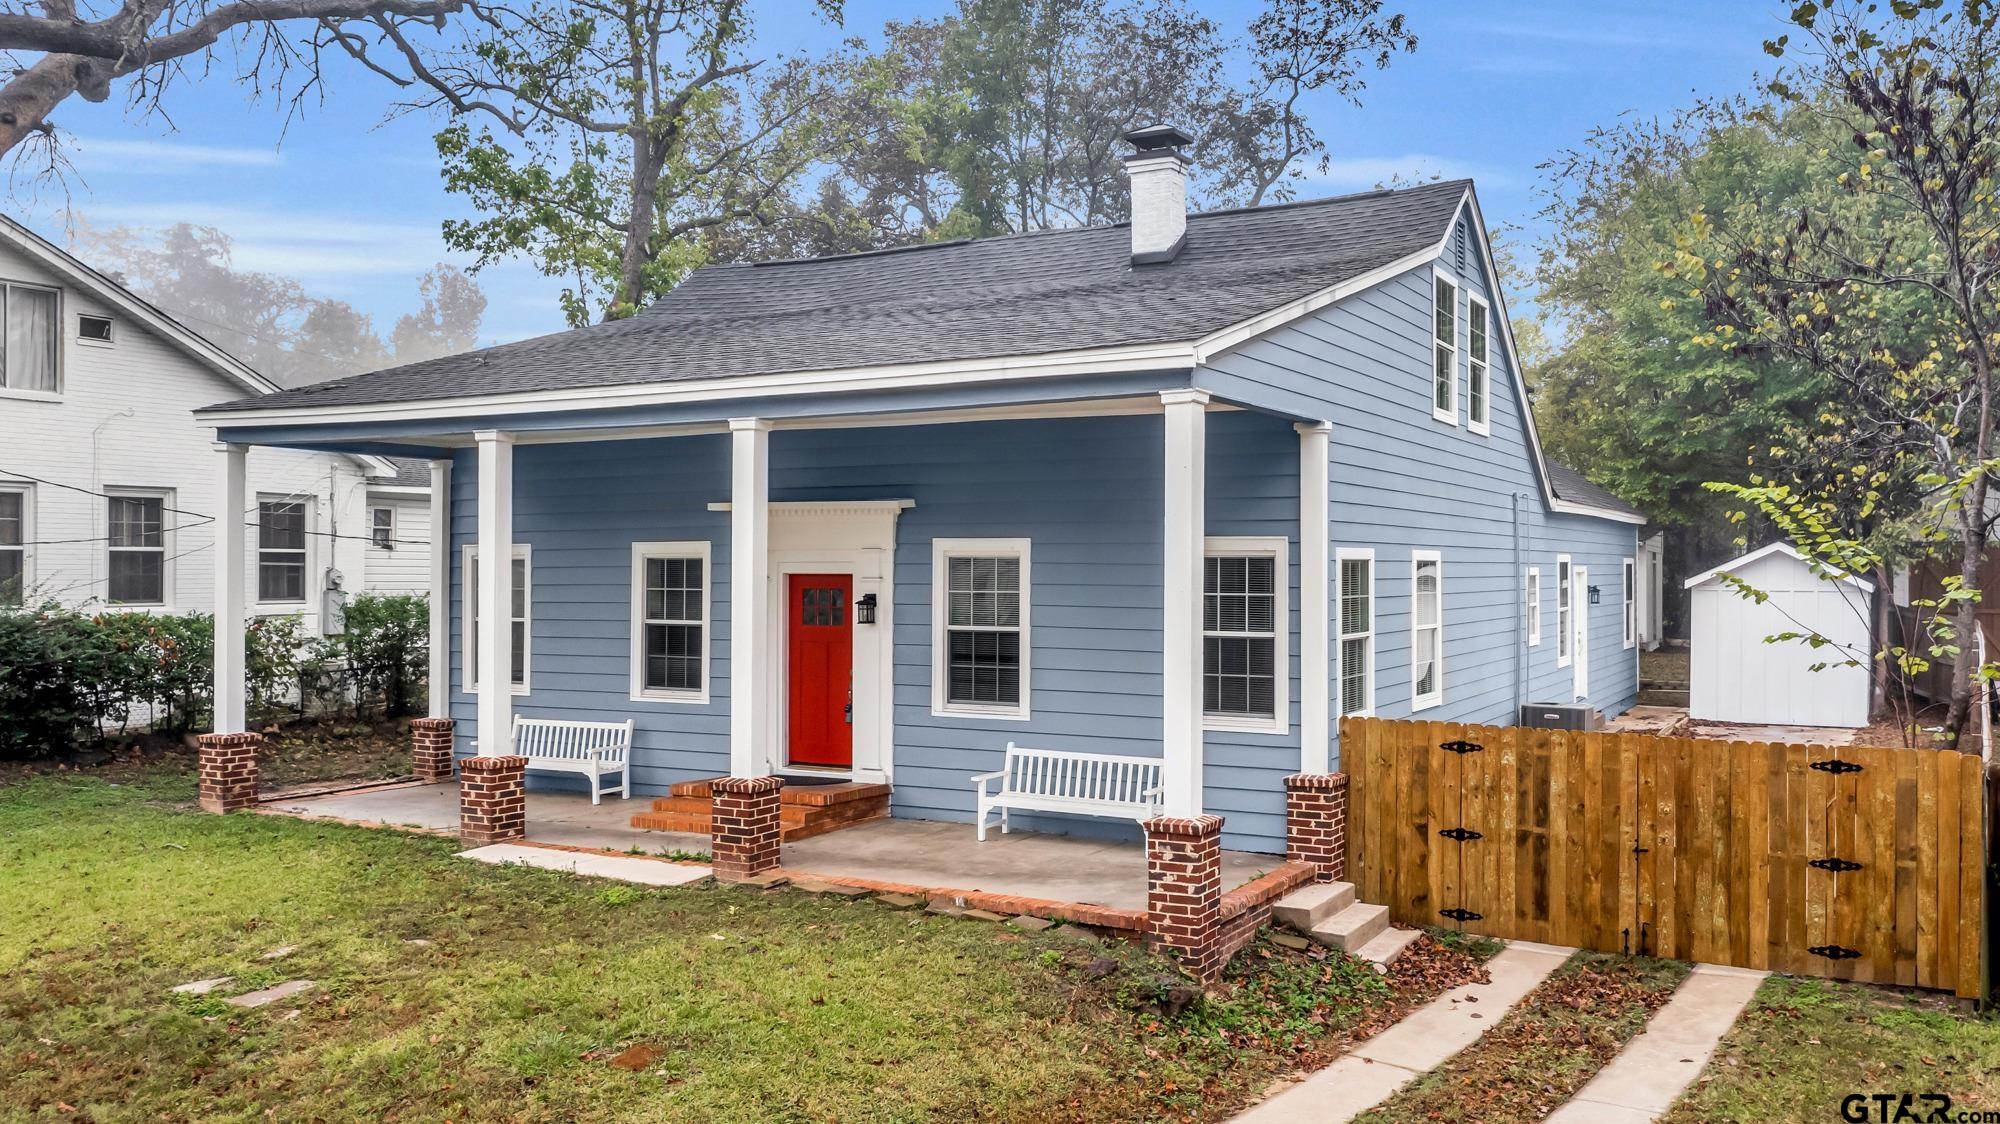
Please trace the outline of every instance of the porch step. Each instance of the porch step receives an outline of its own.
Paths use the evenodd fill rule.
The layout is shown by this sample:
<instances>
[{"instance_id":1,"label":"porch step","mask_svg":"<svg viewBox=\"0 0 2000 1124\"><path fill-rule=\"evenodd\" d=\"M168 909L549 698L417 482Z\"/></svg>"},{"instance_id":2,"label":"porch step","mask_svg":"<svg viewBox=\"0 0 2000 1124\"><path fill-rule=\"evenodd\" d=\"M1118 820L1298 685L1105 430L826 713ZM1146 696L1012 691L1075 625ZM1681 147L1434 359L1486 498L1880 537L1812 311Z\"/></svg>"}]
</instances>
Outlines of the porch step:
<instances>
[{"instance_id":1,"label":"porch step","mask_svg":"<svg viewBox=\"0 0 2000 1124\"><path fill-rule=\"evenodd\" d=\"M888 814L889 785L844 781L838 784L788 786L780 792L781 838L787 841L808 838ZM651 810L631 816L633 828L710 835L712 828L711 778L671 784L668 796L654 799Z\"/></svg>"},{"instance_id":2,"label":"porch step","mask_svg":"<svg viewBox=\"0 0 2000 1124\"><path fill-rule=\"evenodd\" d=\"M1388 907L1359 901L1351 883L1335 882L1303 886L1273 904L1273 919L1321 943L1386 968L1419 934L1418 930L1390 928Z\"/></svg>"}]
</instances>

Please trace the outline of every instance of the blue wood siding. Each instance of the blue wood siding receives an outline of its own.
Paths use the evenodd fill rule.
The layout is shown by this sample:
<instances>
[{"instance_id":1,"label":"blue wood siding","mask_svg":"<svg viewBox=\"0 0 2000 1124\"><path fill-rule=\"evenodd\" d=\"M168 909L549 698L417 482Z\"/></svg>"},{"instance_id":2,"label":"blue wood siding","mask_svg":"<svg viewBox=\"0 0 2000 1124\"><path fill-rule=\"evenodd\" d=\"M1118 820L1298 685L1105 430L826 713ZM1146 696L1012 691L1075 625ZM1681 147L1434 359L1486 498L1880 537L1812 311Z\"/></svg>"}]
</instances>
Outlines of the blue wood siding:
<instances>
[{"instance_id":1,"label":"blue wood siding","mask_svg":"<svg viewBox=\"0 0 2000 1124\"><path fill-rule=\"evenodd\" d=\"M1162 424L1158 415L777 432L771 442L771 494L775 501L911 498L917 503L898 520L894 619L894 811L901 816L970 821L974 806L969 776L998 767L1006 742L1152 756L1160 753ZM726 772L729 697L728 517L706 506L728 496L726 437L703 436L516 448L515 537L533 550L531 692L515 699L522 716L635 720L634 790L654 794L671 782ZM1298 770L1296 437L1288 421L1246 411L1210 415L1208 531L1217 536L1281 536L1290 540L1290 711L1285 734L1214 732L1207 737L1208 807L1228 818L1229 845L1267 851L1283 850L1283 788L1273 779ZM932 714L932 541L937 538L1031 539L1031 717L1025 723ZM701 706L629 699L629 565L633 541L706 540L713 549L711 702ZM460 691L462 552L453 549L453 711L466 744L475 735L476 699ZM477 481L474 459L461 454L454 476L453 532L457 547L475 536ZM1136 838L1133 825L1067 817L1016 819L1031 828ZM567 778L537 776L536 785L562 786Z\"/></svg>"},{"instance_id":2,"label":"blue wood siding","mask_svg":"<svg viewBox=\"0 0 2000 1124\"><path fill-rule=\"evenodd\" d=\"M1505 354L1491 282L1476 255L1477 238L1462 216L1456 235L1437 264L1458 281L1458 426L1432 417L1432 265L1427 264L1212 358L1195 381L1225 397L1326 419L1332 424L1330 484L1332 546L1375 550L1376 715L1412 716L1411 585L1414 550L1435 550L1443 557L1445 665L1444 700L1419 716L1444 721L1512 723L1520 702L1571 701L1571 667L1556 667L1554 575L1556 554L1569 553L1602 592L1601 604L1590 608L1590 703L1610 716L1625 710L1637 699L1637 652L1622 645L1622 561L1636 554L1637 528L1627 523L1548 511L1531 456L1509 356ZM1490 388L1491 436L1473 433L1466 424L1466 322L1469 293L1493 304ZM1523 632L1523 569L1538 565L1542 573L1542 644L1528 649ZM1239 787L1262 788L1277 778L1268 773Z\"/></svg>"}]
</instances>

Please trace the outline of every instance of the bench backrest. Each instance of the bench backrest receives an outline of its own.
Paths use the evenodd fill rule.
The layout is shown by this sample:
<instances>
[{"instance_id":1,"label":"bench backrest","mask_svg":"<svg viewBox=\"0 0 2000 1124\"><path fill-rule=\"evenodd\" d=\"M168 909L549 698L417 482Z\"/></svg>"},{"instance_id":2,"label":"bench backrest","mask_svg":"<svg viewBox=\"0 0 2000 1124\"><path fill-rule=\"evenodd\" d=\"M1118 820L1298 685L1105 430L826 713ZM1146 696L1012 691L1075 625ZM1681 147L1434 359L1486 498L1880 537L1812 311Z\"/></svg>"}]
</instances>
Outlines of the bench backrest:
<instances>
[{"instance_id":1,"label":"bench backrest","mask_svg":"<svg viewBox=\"0 0 2000 1124\"><path fill-rule=\"evenodd\" d=\"M587 760L593 750L602 750L599 761L622 762L631 745L632 721L612 723L516 718L514 730L514 752L522 756L547 760Z\"/></svg>"},{"instance_id":2,"label":"bench backrest","mask_svg":"<svg viewBox=\"0 0 2000 1124\"><path fill-rule=\"evenodd\" d=\"M1141 806L1157 803L1158 797L1147 792L1161 785L1162 763L1160 759L1027 748L1009 742L1007 747L1002 791L1109 804Z\"/></svg>"}]
</instances>

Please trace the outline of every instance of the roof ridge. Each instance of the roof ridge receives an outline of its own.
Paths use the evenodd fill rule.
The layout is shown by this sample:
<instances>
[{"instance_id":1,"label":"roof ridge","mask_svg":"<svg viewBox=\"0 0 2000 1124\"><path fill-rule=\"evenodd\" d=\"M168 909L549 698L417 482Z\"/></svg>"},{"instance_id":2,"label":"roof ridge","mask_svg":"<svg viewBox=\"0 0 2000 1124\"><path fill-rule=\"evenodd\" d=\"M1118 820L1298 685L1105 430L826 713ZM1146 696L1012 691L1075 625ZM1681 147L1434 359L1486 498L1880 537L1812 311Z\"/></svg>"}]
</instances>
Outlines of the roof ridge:
<instances>
[{"instance_id":1,"label":"roof ridge","mask_svg":"<svg viewBox=\"0 0 2000 1124\"><path fill-rule=\"evenodd\" d=\"M728 269L810 264L843 261L959 246L980 245L1027 238L1085 234L1125 228L1131 224L1129 220L1106 224L1036 229L983 236L921 242L835 254L724 263L700 267L704 269ZM1469 187L1473 182L1469 176L1392 188L1378 188L1338 195L1191 212L1187 216L1189 223L1201 219L1307 208L1454 186Z\"/></svg>"}]
</instances>

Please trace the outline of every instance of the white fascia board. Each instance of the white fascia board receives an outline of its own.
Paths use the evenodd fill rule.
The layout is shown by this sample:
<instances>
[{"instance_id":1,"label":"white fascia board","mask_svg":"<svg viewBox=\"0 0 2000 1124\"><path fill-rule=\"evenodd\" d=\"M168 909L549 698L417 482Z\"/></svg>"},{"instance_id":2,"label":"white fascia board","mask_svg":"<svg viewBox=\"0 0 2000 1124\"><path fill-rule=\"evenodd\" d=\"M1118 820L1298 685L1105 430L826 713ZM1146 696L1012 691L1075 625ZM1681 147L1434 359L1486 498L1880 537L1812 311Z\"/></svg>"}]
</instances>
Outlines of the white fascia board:
<instances>
[{"instance_id":1,"label":"white fascia board","mask_svg":"<svg viewBox=\"0 0 2000 1124\"><path fill-rule=\"evenodd\" d=\"M1724 573L1731 573L1773 554L1782 554L1808 565L1813 565L1795 548L1785 541L1776 541L1739 557L1709 569L1685 580L1683 589L1692 589ZM1822 567L1832 580L1851 584L1871 595L1875 590L1874 582L1827 567Z\"/></svg>"},{"instance_id":2,"label":"white fascia board","mask_svg":"<svg viewBox=\"0 0 2000 1124\"><path fill-rule=\"evenodd\" d=\"M197 410L197 416L218 428L308 423L430 420L493 413L529 414L802 395L917 388L974 382L1125 373L1139 368L1190 370L1197 364L1192 343L1174 343L1013 356L708 379L473 396L402 403L367 403L344 406Z\"/></svg>"},{"instance_id":3,"label":"white fascia board","mask_svg":"<svg viewBox=\"0 0 2000 1124\"><path fill-rule=\"evenodd\" d=\"M1646 516L1567 500L1549 499L1551 510L1556 513L1587 516L1625 523L1641 527L1649 522Z\"/></svg>"},{"instance_id":4,"label":"white fascia board","mask_svg":"<svg viewBox=\"0 0 2000 1124\"><path fill-rule=\"evenodd\" d=\"M72 255L50 243L11 218L0 216L0 239L51 271L86 289L199 362L258 395L275 393L282 389L221 348Z\"/></svg>"},{"instance_id":5,"label":"white fascia board","mask_svg":"<svg viewBox=\"0 0 2000 1124\"><path fill-rule=\"evenodd\" d=\"M384 485L370 484L367 488L367 492L372 495L412 497L420 497L429 495L431 490L428 486L406 485Z\"/></svg>"}]
</instances>

